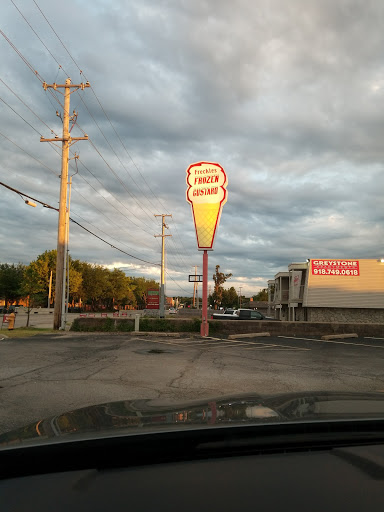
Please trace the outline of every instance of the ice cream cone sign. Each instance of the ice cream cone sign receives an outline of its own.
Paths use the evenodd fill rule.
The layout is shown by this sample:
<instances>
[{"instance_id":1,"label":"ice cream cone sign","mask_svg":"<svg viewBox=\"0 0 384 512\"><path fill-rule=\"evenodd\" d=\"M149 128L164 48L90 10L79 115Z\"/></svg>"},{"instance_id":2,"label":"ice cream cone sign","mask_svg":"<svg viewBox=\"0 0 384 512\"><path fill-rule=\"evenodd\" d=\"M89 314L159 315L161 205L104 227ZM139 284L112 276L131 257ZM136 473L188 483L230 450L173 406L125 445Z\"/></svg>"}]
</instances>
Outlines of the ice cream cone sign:
<instances>
[{"instance_id":1,"label":"ice cream cone sign","mask_svg":"<svg viewBox=\"0 0 384 512\"><path fill-rule=\"evenodd\" d=\"M227 178L224 170L218 163L202 162L190 164L187 170L187 186L186 199L191 204L197 239L198 250L213 250L214 241L220 219L222 208L227 200Z\"/></svg>"}]
</instances>

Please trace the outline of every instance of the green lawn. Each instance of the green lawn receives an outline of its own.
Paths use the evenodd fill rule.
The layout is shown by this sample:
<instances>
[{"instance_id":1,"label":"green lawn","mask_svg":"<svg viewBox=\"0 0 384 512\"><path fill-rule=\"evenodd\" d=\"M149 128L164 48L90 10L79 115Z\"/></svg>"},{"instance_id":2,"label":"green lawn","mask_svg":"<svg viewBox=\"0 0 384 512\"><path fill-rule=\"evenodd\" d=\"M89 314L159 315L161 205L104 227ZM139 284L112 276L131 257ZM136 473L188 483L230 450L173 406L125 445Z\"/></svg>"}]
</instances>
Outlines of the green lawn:
<instances>
[{"instance_id":1,"label":"green lawn","mask_svg":"<svg viewBox=\"0 0 384 512\"><path fill-rule=\"evenodd\" d=\"M55 330L47 328L22 327L20 328L16 328L10 331L6 328L0 329L0 340L3 334L9 338L15 338L28 337L46 333L48 334L56 332Z\"/></svg>"}]
</instances>

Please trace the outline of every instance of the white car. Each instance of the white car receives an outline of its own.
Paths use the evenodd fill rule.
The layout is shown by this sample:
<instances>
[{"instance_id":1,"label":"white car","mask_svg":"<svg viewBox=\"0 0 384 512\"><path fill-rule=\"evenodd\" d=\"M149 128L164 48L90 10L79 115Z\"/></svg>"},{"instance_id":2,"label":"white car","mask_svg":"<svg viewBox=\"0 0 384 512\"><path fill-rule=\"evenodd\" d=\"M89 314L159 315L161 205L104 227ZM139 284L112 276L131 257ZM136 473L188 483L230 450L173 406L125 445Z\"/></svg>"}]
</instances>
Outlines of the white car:
<instances>
[{"instance_id":1,"label":"white car","mask_svg":"<svg viewBox=\"0 0 384 512\"><path fill-rule=\"evenodd\" d=\"M178 311L174 308L172 306L169 310L169 314L176 314L177 312Z\"/></svg>"}]
</instances>

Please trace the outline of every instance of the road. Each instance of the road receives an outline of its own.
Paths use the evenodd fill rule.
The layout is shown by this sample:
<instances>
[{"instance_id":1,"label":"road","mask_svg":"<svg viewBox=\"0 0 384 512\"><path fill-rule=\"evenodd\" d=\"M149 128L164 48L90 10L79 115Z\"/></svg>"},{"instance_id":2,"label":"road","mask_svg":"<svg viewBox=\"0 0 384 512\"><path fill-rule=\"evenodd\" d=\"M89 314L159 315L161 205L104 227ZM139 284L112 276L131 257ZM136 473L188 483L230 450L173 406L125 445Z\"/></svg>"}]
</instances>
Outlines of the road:
<instances>
[{"instance_id":1,"label":"road","mask_svg":"<svg viewBox=\"0 0 384 512\"><path fill-rule=\"evenodd\" d=\"M139 336L134 334L97 334L64 332L23 339L0 339L0 432L4 432L42 418L77 408L108 401L145 398L172 402L242 393L270 393L329 390L342 391L384 391L384 339L358 338L326 342L315 338L264 337L234 340L192 337Z\"/></svg>"}]
</instances>

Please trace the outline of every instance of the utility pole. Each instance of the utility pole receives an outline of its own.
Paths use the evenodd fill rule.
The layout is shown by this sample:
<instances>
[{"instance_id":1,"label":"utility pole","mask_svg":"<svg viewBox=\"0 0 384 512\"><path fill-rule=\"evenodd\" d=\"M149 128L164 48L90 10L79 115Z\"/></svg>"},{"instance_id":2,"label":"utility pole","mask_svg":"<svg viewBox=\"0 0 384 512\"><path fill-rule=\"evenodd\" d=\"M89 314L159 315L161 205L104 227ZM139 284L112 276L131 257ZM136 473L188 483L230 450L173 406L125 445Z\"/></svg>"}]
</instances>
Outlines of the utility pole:
<instances>
[{"instance_id":1,"label":"utility pole","mask_svg":"<svg viewBox=\"0 0 384 512\"><path fill-rule=\"evenodd\" d=\"M241 293L242 287L239 287L239 308L241 308Z\"/></svg>"},{"instance_id":2,"label":"utility pole","mask_svg":"<svg viewBox=\"0 0 384 512\"><path fill-rule=\"evenodd\" d=\"M196 280L197 280L197 270L198 266L194 266L195 272L194 290L193 293L193 307L195 307L196 298L197 288L197 284L198 284Z\"/></svg>"},{"instance_id":3,"label":"utility pole","mask_svg":"<svg viewBox=\"0 0 384 512\"><path fill-rule=\"evenodd\" d=\"M70 117L69 113L70 107L70 94L76 91L90 86L89 82L78 84L71 84L71 79L67 78L64 84L58 84L54 83L50 85L43 81L43 85L44 91L51 87L64 95L63 126L62 138L57 137L49 139L41 137L40 142L62 142L61 182L60 189L59 216L58 223L57 255L56 270L55 300L54 303L54 329L62 328L62 313L64 270L65 265L64 261L66 257L65 251L66 239L67 194L68 178L68 161L69 147L79 140L88 140L88 136L85 133L84 137L70 137L69 126ZM58 89L65 89L63 93Z\"/></svg>"},{"instance_id":4,"label":"utility pole","mask_svg":"<svg viewBox=\"0 0 384 512\"><path fill-rule=\"evenodd\" d=\"M173 216L170 214L162 214L156 215L155 213L154 217L162 217L162 235L153 235L156 237L162 237L162 246L161 269L161 275L160 298L160 309L159 314L160 318L165 318L165 311L164 302L165 304L164 295L164 268L165 262L164 264L165 256L165 237L173 235L168 235L164 234L164 228L168 228L163 219L168 216L171 217Z\"/></svg>"}]
</instances>

